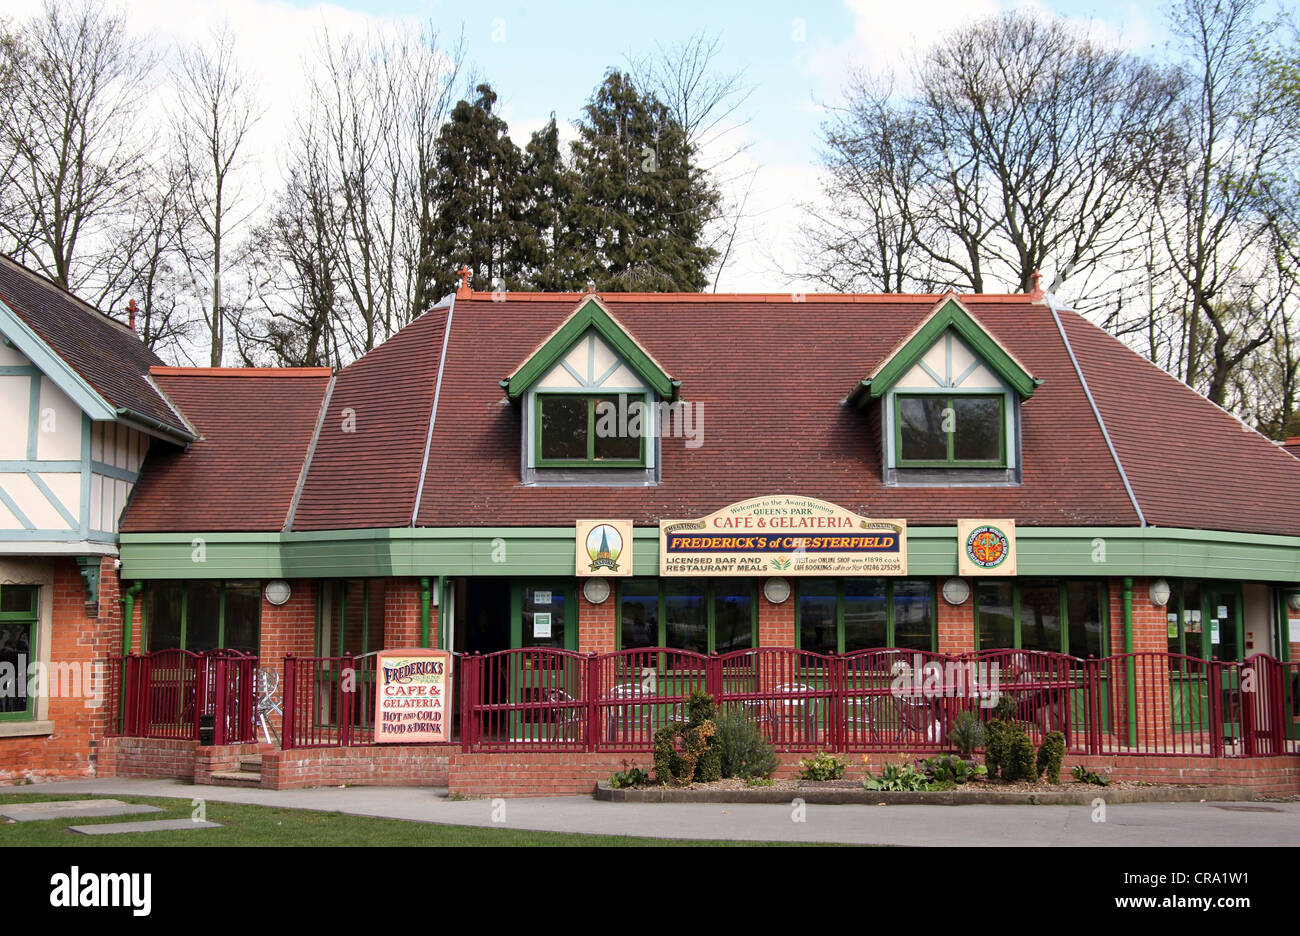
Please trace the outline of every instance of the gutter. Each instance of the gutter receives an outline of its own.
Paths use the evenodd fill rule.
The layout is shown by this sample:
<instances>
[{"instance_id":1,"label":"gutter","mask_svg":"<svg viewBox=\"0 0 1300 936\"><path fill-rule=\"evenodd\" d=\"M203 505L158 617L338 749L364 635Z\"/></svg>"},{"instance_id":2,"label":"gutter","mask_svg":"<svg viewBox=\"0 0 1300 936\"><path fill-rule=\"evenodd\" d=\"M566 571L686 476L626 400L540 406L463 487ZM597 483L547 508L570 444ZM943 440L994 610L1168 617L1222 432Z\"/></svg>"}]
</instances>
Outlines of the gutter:
<instances>
[{"instance_id":1,"label":"gutter","mask_svg":"<svg viewBox=\"0 0 1300 936\"><path fill-rule=\"evenodd\" d=\"M435 425L441 386L452 325L456 293L451 293L448 298L447 314L441 351L424 451L416 494L410 522L411 528L416 526L422 497L430 454L432 437Z\"/></svg>"},{"instance_id":2,"label":"gutter","mask_svg":"<svg viewBox=\"0 0 1300 936\"><path fill-rule=\"evenodd\" d=\"M1065 331L1052 293L1044 293L1045 305L1050 310L1059 334L1097 422L1111 456L1116 466L1127 494L1138 518L1140 528L1148 525L1126 472L1112 440L1083 371ZM1126 615L1126 626L1131 627L1131 616Z\"/></svg>"}]
</instances>

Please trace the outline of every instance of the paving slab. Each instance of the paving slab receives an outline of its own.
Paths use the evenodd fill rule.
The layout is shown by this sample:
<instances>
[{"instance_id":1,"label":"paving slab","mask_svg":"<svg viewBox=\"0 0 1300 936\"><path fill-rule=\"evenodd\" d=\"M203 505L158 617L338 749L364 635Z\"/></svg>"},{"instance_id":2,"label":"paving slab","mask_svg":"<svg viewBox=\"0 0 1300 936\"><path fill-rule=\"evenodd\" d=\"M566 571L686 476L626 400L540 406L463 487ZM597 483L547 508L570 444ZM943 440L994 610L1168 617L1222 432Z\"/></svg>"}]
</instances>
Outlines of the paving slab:
<instances>
[{"instance_id":1,"label":"paving slab","mask_svg":"<svg viewBox=\"0 0 1300 936\"><path fill-rule=\"evenodd\" d=\"M157 807L125 803L114 799L72 800L43 802L28 804L0 806L0 816L20 822L72 818L108 817L164 811Z\"/></svg>"},{"instance_id":2,"label":"paving slab","mask_svg":"<svg viewBox=\"0 0 1300 936\"><path fill-rule=\"evenodd\" d=\"M178 819L122 822L72 826L68 827L71 832L87 835L105 835L144 832L186 830L191 829L221 828L220 824L209 821L198 821L184 818Z\"/></svg>"}]
</instances>

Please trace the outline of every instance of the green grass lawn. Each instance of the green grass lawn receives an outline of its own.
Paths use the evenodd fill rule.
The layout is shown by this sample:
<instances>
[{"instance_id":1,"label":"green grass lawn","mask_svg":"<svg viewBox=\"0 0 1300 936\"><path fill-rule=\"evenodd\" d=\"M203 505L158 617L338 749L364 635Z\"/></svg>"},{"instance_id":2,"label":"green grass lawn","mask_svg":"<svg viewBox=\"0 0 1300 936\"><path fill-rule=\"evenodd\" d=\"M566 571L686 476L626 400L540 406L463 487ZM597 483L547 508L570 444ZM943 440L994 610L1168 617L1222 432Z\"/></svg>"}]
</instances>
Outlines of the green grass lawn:
<instances>
[{"instance_id":1,"label":"green grass lawn","mask_svg":"<svg viewBox=\"0 0 1300 936\"><path fill-rule=\"evenodd\" d=\"M730 841L658 839L623 836L608 836L472 827L354 816L335 812L321 812L206 801L206 820L222 824L222 828L90 836L67 831L69 825L190 818L193 811L189 799L129 796L99 796L64 794L0 795L0 804L105 798L160 807L165 812L113 817L71 818L16 823L0 818L0 846L71 846L75 847L124 846L647 846L733 846L779 844Z\"/></svg>"}]
</instances>

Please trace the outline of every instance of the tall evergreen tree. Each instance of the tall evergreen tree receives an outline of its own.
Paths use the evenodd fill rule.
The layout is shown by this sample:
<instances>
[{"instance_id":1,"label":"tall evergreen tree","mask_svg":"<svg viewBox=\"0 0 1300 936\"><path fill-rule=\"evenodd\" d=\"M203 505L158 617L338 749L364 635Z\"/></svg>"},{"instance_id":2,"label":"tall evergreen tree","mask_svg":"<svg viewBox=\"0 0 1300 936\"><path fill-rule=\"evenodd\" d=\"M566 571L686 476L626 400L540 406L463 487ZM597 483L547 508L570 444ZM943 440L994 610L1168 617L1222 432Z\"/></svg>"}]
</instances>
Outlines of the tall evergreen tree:
<instances>
[{"instance_id":1,"label":"tall evergreen tree","mask_svg":"<svg viewBox=\"0 0 1300 936\"><path fill-rule=\"evenodd\" d=\"M553 113L548 123L533 134L524 152L524 175L528 188L528 200L525 207L522 246L527 266L527 282L532 288L545 291L583 288L584 282L578 270L574 238L568 224L574 185L573 177L562 156L556 119Z\"/></svg>"},{"instance_id":2,"label":"tall evergreen tree","mask_svg":"<svg viewBox=\"0 0 1300 936\"><path fill-rule=\"evenodd\" d=\"M579 257L576 272L602 290L619 291L663 290L700 291L708 284L707 270L716 258L716 251L701 245L705 225L716 209L719 194L696 163L685 132L655 96L640 93L626 74L611 69L585 108L572 149L573 197L566 218Z\"/></svg>"},{"instance_id":3,"label":"tall evergreen tree","mask_svg":"<svg viewBox=\"0 0 1300 936\"><path fill-rule=\"evenodd\" d=\"M474 102L462 100L456 105L437 139L435 178L432 190L437 205L422 255L427 295L442 296L456 285L456 270L463 265L471 269L475 288L489 291L497 282L506 288L519 287L526 260L521 242L526 194L522 171L523 155L508 135L507 123L492 111L498 98L489 85L479 84Z\"/></svg>"}]
</instances>

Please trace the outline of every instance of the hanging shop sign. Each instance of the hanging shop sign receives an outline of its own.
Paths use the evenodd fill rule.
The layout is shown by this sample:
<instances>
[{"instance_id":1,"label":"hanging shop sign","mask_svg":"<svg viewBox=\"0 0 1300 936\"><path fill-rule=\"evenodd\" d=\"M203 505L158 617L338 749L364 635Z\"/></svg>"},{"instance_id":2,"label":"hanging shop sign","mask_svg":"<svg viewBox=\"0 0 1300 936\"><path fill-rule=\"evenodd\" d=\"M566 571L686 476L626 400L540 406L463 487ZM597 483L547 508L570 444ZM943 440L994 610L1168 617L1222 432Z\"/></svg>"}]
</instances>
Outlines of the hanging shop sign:
<instances>
[{"instance_id":1,"label":"hanging shop sign","mask_svg":"<svg viewBox=\"0 0 1300 936\"><path fill-rule=\"evenodd\" d=\"M376 659L374 743L415 743L446 742L450 740L451 697L450 654L442 650L406 649L379 652Z\"/></svg>"},{"instance_id":2,"label":"hanging shop sign","mask_svg":"<svg viewBox=\"0 0 1300 936\"><path fill-rule=\"evenodd\" d=\"M1016 576L1016 557L1015 520L958 520L958 574L965 576L994 575L1001 576Z\"/></svg>"},{"instance_id":3,"label":"hanging shop sign","mask_svg":"<svg viewBox=\"0 0 1300 936\"><path fill-rule=\"evenodd\" d=\"M826 501L792 495L772 495L735 503L698 520L660 520L660 576L747 576L752 575L833 576L850 575L873 576L906 575L906 520L869 519Z\"/></svg>"},{"instance_id":4,"label":"hanging shop sign","mask_svg":"<svg viewBox=\"0 0 1300 936\"><path fill-rule=\"evenodd\" d=\"M576 573L578 577L627 576L632 575L633 543L633 525L631 520L578 520L576 526Z\"/></svg>"}]
</instances>

